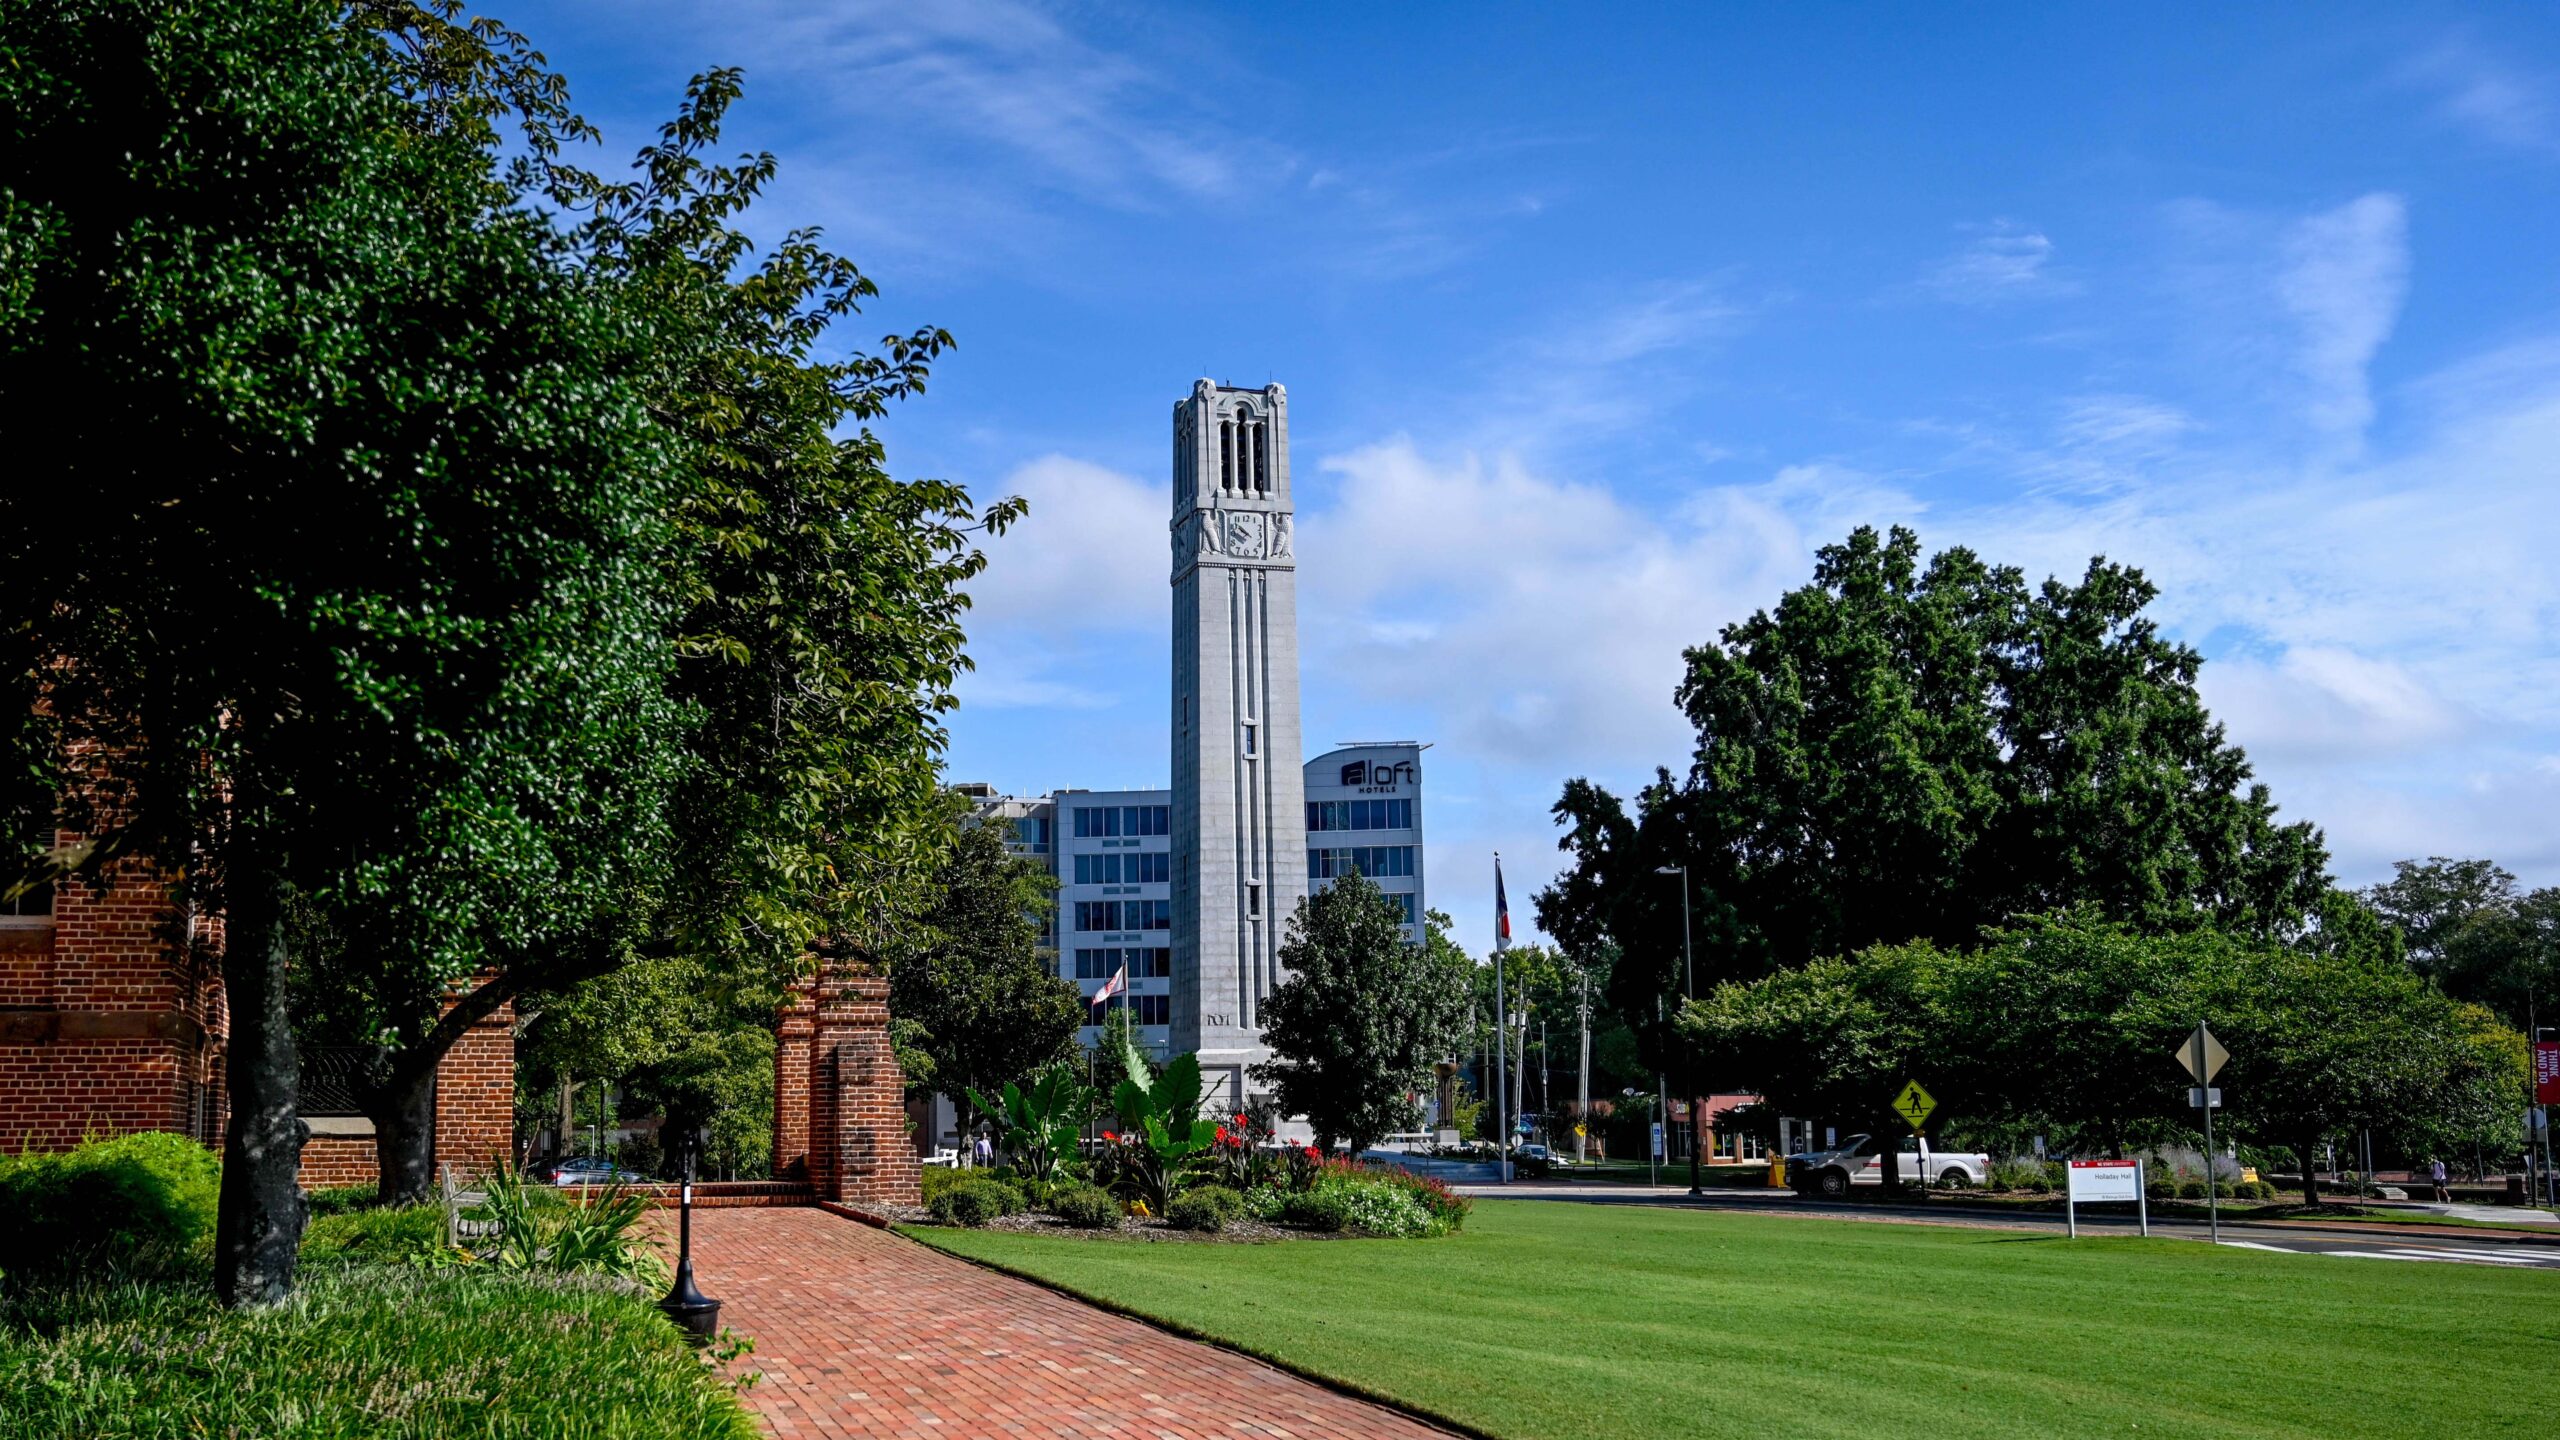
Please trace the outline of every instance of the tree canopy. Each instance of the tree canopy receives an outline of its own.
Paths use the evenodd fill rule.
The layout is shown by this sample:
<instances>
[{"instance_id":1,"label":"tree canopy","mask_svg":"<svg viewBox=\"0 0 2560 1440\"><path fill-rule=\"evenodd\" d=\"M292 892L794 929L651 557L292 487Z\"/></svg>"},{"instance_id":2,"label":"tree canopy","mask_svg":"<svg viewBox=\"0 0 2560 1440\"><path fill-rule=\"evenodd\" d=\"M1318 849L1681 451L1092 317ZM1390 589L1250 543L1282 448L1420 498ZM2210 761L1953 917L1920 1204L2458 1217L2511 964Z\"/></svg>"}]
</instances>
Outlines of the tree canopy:
<instances>
[{"instance_id":1,"label":"tree canopy","mask_svg":"<svg viewBox=\"0 0 2560 1440\"><path fill-rule=\"evenodd\" d=\"M1263 1038L1274 1058L1254 1068L1254 1078L1271 1085L1281 1112L1304 1115L1323 1146L1346 1139L1356 1151L1417 1122L1413 1093L1430 1087L1433 1066L1451 1056L1464 1031L1471 968L1455 945L1416 944L1403 938L1403 912L1370 881L1355 872L1302 899L1292 916L1278 957L1289 975L1263 1005Z\"/></svg>"},{"instance_id":2,"label":"tree canopy","mask_svg":"<svg viewBox=\"0 0 2560 1440\"><path fill-rule=\"evenodd\" d=\"M915 932L900 940L890 955L891 1009L920 1027L914 1043L930 1058L937 1086L954 1095L999 1093L1006 1083L1019 1083L1065 1055L1087 1013L1079 989L1055 974L1051 955L1039 946L1040 917L1052 907L1050 878L1039 862L1007 853L999 826L970 824L959 831L930 886L934 897Z\"/></svg>"},{"instance_id":3,"label":"tree canopy","mask_svg":"<svg viewBox=\"0 0 2560 1440\"><path fill-rule=\"evenodd\" d=\"M2269 938L2298 930L2327 889L2321 836L2308 823L2279 823L2273 800L2203 705L2195 685L2201 657L2164 637L2144 613L2158 592L2137 570L2095 559L2077 583L2027 581L1958 547L1922 561L1918 536L1898 527L1886 535L1865 527L1819 552L1811 582L1689 652L1676 700L1698 736L1686 777L1662 771L1628 803L1587 779L1568 782L1555 808L1571 863L1537 899L1541 927L1578 954L1617 944L1610 998L1660 1064L1662 1032L1650 1022L1651 997L1676 990L1682 896L1662 866L1688 866L1700 977L1744 979L1882 943L1966 943L1986 926L2075 904L2156 934L2208 926Z\"/></svg>"}]
</instances>

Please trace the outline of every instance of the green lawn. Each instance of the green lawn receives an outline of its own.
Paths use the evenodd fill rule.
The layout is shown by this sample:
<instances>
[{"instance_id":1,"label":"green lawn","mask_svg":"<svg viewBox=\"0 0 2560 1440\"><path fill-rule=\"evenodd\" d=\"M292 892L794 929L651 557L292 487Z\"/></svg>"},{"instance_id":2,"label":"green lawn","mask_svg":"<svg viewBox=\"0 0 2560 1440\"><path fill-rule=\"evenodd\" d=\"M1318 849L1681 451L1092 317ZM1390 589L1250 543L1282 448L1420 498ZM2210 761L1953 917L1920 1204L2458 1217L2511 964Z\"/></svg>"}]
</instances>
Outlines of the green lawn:
<instances>
[{"instance_id":1,"label":"green lawn","mask_svg":"<svg viewBox=\"0 0 2560 1440\"><path fill-rule=\"evenodd\" d=\"M1480 1202L1464 1233L1444 1240L1150 1246L971 1231L913 1231L917 1238L1503 1437L1630 1437L2135 1433L2147 1436L2406 1436L2438 1418L2547 1394L2560 1360L2560 1273L2288 1255L2164 1240L2059 1238L1967 1229L1513 1201Z\"/></svg>"}]
</instances>

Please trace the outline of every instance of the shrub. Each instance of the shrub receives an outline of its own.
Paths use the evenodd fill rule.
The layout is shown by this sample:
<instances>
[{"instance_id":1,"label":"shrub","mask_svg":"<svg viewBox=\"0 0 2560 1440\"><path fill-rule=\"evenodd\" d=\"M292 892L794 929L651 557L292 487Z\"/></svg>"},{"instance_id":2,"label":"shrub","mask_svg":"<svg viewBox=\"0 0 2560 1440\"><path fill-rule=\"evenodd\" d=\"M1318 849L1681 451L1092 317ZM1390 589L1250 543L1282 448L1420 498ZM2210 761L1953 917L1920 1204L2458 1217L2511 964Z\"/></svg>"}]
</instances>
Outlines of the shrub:
<instances>
[{"instance_id":1,"label":"shrub","mask_svg":"<svg viewBox=\"0 0 2560 1440\"><path fill-rule=\"evenodd\" d=\"M1350 1225L1350 1195L1342 1187L1287 1193L1282 1202L1278 1217L1283 1223L1301 1228L1331 1233L1342 1231Z\"/></svg>"},{"instance_id":2,"label":"shrub","mask_svg":"<svg viewBox=\"0 0 2560 1440\"><path fill-rule=\"evenodd\" d=\"M1017 1187L1003 1181L981 1176L972 1176L956 1184L943 1188L928 1206L935 1219L945 1223L976 1227L1022 1211L1027 1203Z\"/></svg>"},{"instance_id":3,"label":"shrub","mask_svg":"<svg viewBox=\"0 0 2560 1440\"><path fill-rule=\"evenodd\" d=\"M0 1159L0 1235L8 1236L7 1269L30 1278L108 1269L138 1274L160 1273L187 1264L211 1239L219 1191L219 1163L213 1152L181 1136L160 1131L87 1142L68 1152Z\"/></svg>"},{"instance_id":4,"label":"shrub","mask_svg":"<svg viewBox=\"0 0 2560 1440\"><path fill-rule=\"evenodd\" d=\"M1089 1229L1108 1229L1117 1227L1121 1219L1120 1203L1104 1190L1090 1185L1060 1185L1053 1188L1046 1202L1046 1210L1072 1226Z\"/></svg>"},{"instance_id":5,"label":"shrub","mask_svg":"<svg viewBox=\"0 0 2560 1440\"><path fill-rule=\"evenodd\" d=\"M379 1193L378 1186L366 1184L325 1188L306 1192L305 1197L307 1212L312 1218L341 1214L370 1207L376 1203Z\"/></svg>"},{"instance_id":6,"label":"shrub","mask_svg":"<svg viewBox=\"0 0 2560 1440\"><path fill-rule=\"evenodd\" d=\"M307 1259L378 1263L437 1263L438 1253L447 1250L444 1214L438 1205L419 1205L403 1207L345 1210L316 1217L304 1234L303 1253Z\"/></svg>"},{"instance_id":7,"label":"shrub","mask_svg":"<svg viewBox=\"0 0 2560 1440\"><path fill-rule=\"evenodd\" d=\"M2169 1199L2175 1197L2177 1189L2176 1183L2169 1179L2154 1176L2145 1181L2145 1192L2149 1199Z\"/></svg>"},{"instance_id":8,"label":"shrub","mask_svg":"<svg viewBox=\"0 0 2560 1440\"><path fill-rule=\"evenodd\" d=\"M1409 1192L1396 1187L1380 1185L1364 1185L1348 1189L1344 1228L1375 1236L1390 1238L1417 1238L1433 1233L1432 1218Z\"/></svg>"},{"instance_id":9,"label":"shrub","mask_svg":"<svg viewBox=\"0 0 2560 1440\"><path fill-rule=\"evenodd\" d=\"M1280 1222L1286 1196L1277 1186L1265 1184L1243 1192L1242 1209L1246 1216L1264 1223L1276 1223Z\"/></svg>"},{"instance_id":10,"label":"shrub","mask_svg":"<svg viewBox=\"0 0 2560 1440\"><path fill-rule=\"evenodd\" d=\"M2243 1198L2261 1201L2275 1200L2277 1194L2276 1187L2270 1182L2263 1180L2241 1182L2238 1188Z\"/></svg>"},{"instance_id":11,"label":"shrub","mask_svg":"<svg viewBox=\"0 0 2560 1440\"><path fill-rule=\"evenodd\" d=\"M1242 1194L1225 1186L1201 1186L1178 1195L1168 1207L1165 1220L1173 1228L1210 1233L1220 1232L1244 1212L1245 1202Z\"/></svg>"},{"instance_id":12,"label":"shrub","mask_svg":"<svg viewBox=\"0 0 2560 1440\"><path fill-rule=\"evenodd\" d=\"M2215 1181L2212 1187L2212 1191L2215 1197L2223 1199L2234 1198L2236 1191L2233 1183L2225 1181Z\"/></svg>"},{"instance_id":13,"label":"shrub","mask_svg":"<svg viewBox=\"0 0 2560 1440\"><path fill-rule=\"evenodd\" d=\"M978 1177L980 1173L942 1166L922 1167L920 1178L921 1202L930 1207L938 1195L954 1187L964 1180Z\"/></svg>"},{"instance_id":14,"label":"shrub","mask_svg":"<svg viewBox=\"0 0 2560 1440\"><path fill-rule=\"evenodd\" d=\"M643 1295L587 1278L332 1263L307 1270L290 1304L225 1311L204 1282L69 1285L0 1291L0 1431L11 1436L648 1436L655 1440L750 1440L758 1433L733 1392Z\"/></svg>"},{"instance_id":15,"label":"shrub","mask_svg":"<svg viewBox=\"0 0 2560 1440\"><path fill-rule=\"evenodd\" d=\"M2204 1183L2198 1179L2185 1179L2178 1184L2178 1198L2186 1200L2205 1199L2206 1191Z\"/></svg>"}]
</instances>

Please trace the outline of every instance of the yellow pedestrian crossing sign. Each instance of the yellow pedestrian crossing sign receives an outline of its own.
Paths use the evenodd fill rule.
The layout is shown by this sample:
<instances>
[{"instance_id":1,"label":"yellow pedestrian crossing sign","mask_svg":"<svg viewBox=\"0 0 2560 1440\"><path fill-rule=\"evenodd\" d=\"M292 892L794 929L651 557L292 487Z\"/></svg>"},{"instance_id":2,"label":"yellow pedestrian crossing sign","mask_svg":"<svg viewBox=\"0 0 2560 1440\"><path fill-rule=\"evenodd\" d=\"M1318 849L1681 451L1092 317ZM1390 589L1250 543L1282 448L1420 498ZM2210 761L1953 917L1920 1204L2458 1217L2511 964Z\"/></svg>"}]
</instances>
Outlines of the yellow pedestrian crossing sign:
<instances>
[{"instance_id":1,"label":"yellow pedestrian crossing sign","mask_svg":"<svg viewBox=\"0 0 2560 1440\"><path fill-rule=\"evenodd\" d=\"M1891 1106L1918 1132L1935 1107L1935 1099L1915 1080L1907 1083Z\"/></svg>"}]
</instances>

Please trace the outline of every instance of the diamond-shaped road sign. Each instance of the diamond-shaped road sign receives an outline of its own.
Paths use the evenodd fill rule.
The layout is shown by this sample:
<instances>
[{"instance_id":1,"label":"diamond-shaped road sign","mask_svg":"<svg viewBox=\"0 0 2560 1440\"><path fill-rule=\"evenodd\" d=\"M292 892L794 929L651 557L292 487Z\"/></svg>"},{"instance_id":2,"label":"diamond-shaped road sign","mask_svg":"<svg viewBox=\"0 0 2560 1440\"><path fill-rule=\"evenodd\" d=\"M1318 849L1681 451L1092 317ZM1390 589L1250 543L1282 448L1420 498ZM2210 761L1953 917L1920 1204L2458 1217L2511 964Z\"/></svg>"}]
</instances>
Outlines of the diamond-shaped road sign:
<instances>
[{"instance_id":1,"label":"diamond-shaped road sign","mask_svg":"<svg viewBox=\"0 0 2560 1440\"><path fill-rule=\"evenodd\" d=\"M1891 1107L1917 1131L1936 1107L1934 1098L1915 1080L1907 1083Z\"/></svg>"},{"instance_id":2,"label":"diamond-shaped road sign","mask_svg":"<svg viewBox=\"0 0 2560 1440\"><path fill-rule=\"evenodd\" d=\"M2208 1085L2229 1058L2228 1052L2212 1034L2207 1026L2200 1022L2193 1033L2183 1042L2176 1054L2179 1061L2200 1085Z\"/></svg>"}]
</instances>

